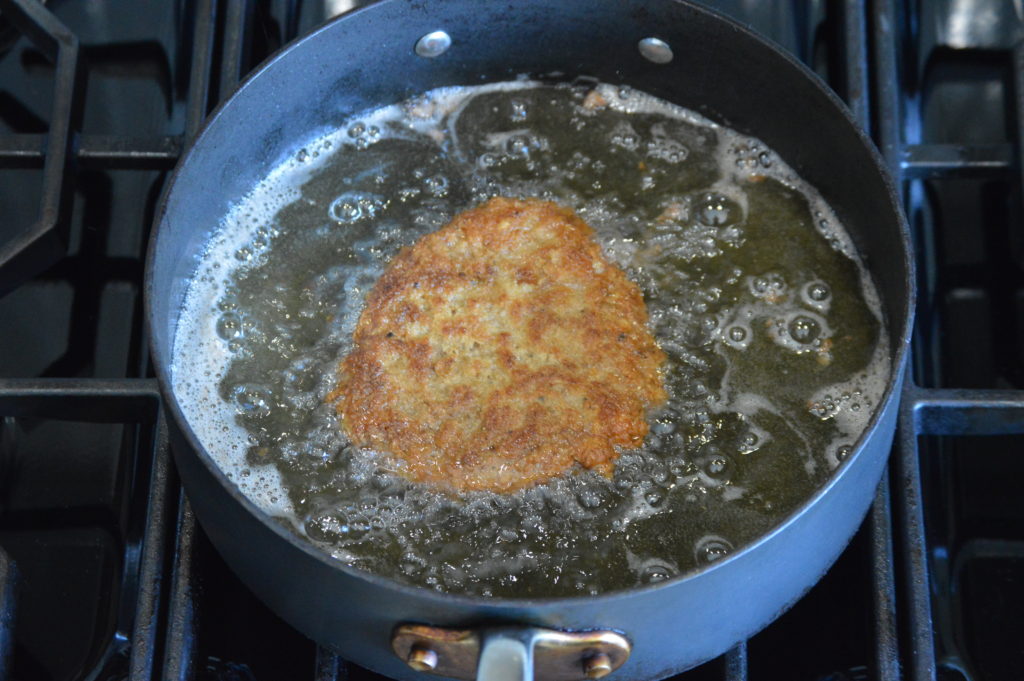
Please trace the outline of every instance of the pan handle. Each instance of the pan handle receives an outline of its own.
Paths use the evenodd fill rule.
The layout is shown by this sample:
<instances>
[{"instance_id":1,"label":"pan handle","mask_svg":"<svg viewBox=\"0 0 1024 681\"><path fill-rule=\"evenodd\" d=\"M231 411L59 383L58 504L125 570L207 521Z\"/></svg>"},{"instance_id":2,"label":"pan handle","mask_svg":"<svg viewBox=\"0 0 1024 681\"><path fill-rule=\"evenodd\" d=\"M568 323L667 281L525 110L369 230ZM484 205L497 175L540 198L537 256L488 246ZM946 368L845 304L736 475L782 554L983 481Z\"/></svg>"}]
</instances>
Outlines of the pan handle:
<instances>
[{"instance_id":1,"label":"pan handle","mask_svg":"<svg viewBox=\"0 0 1024 681\"><path fill-rule=\"evenodd\" d=\"M482 649L479 658L476 677L477 681L534 681L534 667L533 652L538 630L534 628L509 628L505 629L488 630L484 633Z\"/></svg>"},{"instance_id":2,"label":"pan handle","mask_svg":"<svg viewBox=\"0 0 1024 681\"><path fill-rule=\"evenodd\" d=\"M631 645L622 633L608 630L565 631L532 626L503 626L463 629L437 627L415 623L405 623L397 626L392 635L392 648L397 656L415 670L448 678L469 681L533 681L535 676L543 681L582 681L599 679L619 668L630 657Z\"/></svg>"}]
</instances>

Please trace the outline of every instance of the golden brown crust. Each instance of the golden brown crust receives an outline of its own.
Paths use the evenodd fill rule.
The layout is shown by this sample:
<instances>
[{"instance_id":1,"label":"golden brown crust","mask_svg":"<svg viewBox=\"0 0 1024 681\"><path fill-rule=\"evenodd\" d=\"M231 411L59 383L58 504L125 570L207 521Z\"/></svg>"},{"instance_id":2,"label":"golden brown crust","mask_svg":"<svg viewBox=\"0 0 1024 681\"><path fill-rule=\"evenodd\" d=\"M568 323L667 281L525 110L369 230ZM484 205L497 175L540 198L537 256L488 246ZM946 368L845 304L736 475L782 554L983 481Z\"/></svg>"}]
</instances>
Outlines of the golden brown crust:
<instances>
[{"instance_id":1,"label":"golden brown crust","mask_svg":"<svg viewBox=\"0 0 1024 681\"><path fill-rule=\"evenodd\" d=\"M391 454L396 472L409 479L467 490L511 491L557 476L577 464L609 474L620 449L640 446L647 432L646 409L665 400L659 369L664 357L647 328L647 314L640 290L619 268L604 259L591 228L572 212L548 201L496 198L456 216L451 223L398 253L372 291L356 327L353 351L341 362L339 387L332 395L347 435L355 445Z\"/></svg>"}]
</instances>

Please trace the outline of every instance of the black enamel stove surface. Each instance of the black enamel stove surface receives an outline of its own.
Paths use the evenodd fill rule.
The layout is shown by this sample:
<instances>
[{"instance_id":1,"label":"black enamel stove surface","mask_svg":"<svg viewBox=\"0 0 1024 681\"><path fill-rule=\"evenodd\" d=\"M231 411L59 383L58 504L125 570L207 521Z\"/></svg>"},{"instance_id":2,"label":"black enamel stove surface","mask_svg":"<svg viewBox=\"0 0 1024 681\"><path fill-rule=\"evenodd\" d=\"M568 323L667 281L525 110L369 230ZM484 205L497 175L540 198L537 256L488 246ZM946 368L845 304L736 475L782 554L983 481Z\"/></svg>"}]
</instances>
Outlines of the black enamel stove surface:
<instances>
[{"instance_id":1,"label":"black enamel stove surface","mask_svg":"<svg viewBox=\"0 0 1024 681\"><path fill-rule=\"evenodd\" d=\"M196 526L169 461L163 413L149 367L140 312L144 253L156 200L181 150L207 113L245 73L279 46L353 4L351 0L48 0L0 0L0 508L0 681L196 679L233 681L283 679L369 679L375 675L336 658L282 623L237 581ZM1021 148L1024 135L1024 25L1018 3L1000 0L898 3L894 0L722 1L708 2L783 45L829 81L873 135L898 181L914 234L920 289L912 377L905 391L897 446L872 510L853 542L817 587L769 628L722 657L680 676L678 681L767 679L836 681L1024 678L1024 315Z\"/></svg>"}]
</instances>

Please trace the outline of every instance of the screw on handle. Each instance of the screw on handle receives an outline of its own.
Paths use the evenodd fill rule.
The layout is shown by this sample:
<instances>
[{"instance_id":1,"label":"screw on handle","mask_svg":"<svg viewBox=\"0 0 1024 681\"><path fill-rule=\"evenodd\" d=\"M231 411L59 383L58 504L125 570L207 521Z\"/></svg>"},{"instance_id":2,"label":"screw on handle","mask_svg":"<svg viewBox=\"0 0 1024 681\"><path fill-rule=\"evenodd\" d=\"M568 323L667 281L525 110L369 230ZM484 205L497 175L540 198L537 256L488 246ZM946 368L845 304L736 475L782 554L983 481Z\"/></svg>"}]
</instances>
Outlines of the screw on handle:
<instances>
[{"instance_id":1,"label":"screw on handle","mask_svg":"<svg viewBox=\"0 0 1024 681\"><path fill-rule=\"evenodd\" d=\"M439 657L436 651L428 647L420 645L415 645L410 650L406 661L408 665L417 671L428 672L435 670L439 662Z\"/></svg>"},{"instance_id":2,"label":"screw on handle","mask_svg":"<svg viewBox=\"0 0 1024 681\"><path fill-rule=\"evenodd\" d=\"M592 679L599 679L608 675L614 668L612 661L609 655L602 652L598 652L583 659L583 670L587 678Z\"/></svg>"}]
</instances>

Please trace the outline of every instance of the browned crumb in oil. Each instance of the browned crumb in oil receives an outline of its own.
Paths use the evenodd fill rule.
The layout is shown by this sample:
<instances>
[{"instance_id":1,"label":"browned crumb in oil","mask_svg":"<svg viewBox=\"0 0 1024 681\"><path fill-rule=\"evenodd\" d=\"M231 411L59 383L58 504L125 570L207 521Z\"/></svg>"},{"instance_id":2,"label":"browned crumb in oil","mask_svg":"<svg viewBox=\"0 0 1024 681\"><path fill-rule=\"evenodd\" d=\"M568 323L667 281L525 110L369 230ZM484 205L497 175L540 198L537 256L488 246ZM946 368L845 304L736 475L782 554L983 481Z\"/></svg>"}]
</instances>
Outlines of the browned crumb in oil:
<instances>
[{"instance_id":1,"label":"browned crumb in oil","mask_svg":"<svg viewBox=\"0 0 1024 681\"><path fill-rule=\"evenodd\" d=\"M665 357L647 327L647 314L640 290L619 268L605 259L590 227L574 213L551 202L497 198L455 217L451 223L399 253L371 292L355 330L353 351L341 362L338 388L331 394L348 438L357 446L387 453L397 473L411 480L466 490L512 491L559 475L578 465L610 475L620 448L638 448L647 432L646 410L666 400L659 369Z\"/></svg>"},{"instance_id":2,"label":"browned crumb in oil","mask_svg":"<svg viewBox=\"0 0 1024 681\"><path fill-rule=\"evenodd\" d=\"M589 110L603 109L608 105L608 101L599 90L593 89L587 93L583 101L583 105L584 109Z\"/></svg>"}]
</instances>

